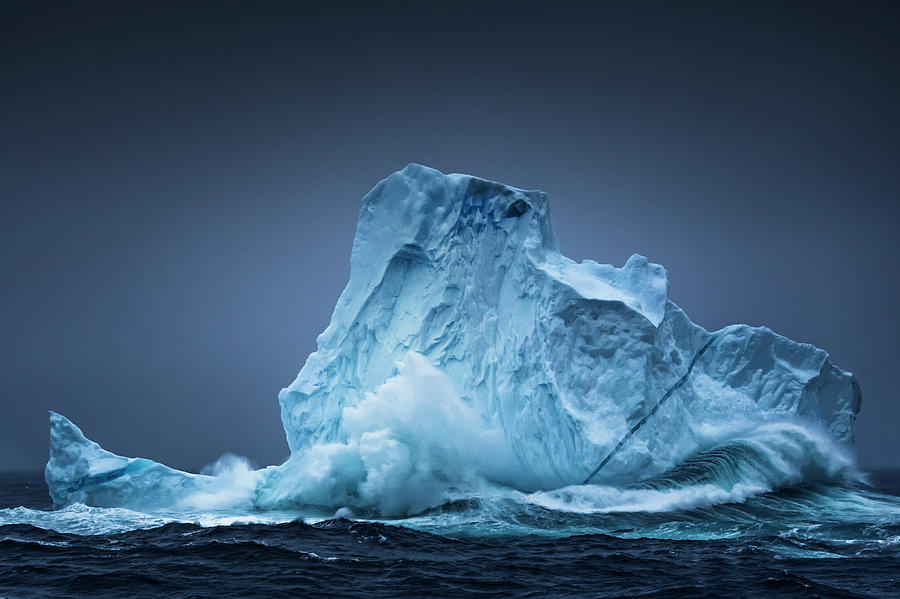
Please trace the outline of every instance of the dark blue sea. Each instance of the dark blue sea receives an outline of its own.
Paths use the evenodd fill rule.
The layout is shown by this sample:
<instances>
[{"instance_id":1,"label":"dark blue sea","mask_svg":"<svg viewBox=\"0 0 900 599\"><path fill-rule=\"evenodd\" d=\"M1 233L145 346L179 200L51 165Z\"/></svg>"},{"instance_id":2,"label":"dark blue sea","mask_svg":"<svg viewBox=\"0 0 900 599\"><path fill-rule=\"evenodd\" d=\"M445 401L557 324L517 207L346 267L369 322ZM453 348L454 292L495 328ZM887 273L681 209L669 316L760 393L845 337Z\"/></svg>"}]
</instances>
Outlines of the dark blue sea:
<instances>
[{"instance_id":1,"label":"dark blue sea","mask_svg":"<svg viewBox=\"0 0 900 599\"><path fill-rule=\"evenodd\" d=\"M868 484L840 487L805 485L753 497L744 502L657 513L567 514L535 507L484 505L475 500L449 504L410 520L368 521L328 518L265 523L175 522L114 510L76 506L52 512L42 473L8 473L0 475L0 523L0 572L0 597L252 597L257 596L358 597L900 597L900 471L871 472Z\"/></svg>"}]
</instances>

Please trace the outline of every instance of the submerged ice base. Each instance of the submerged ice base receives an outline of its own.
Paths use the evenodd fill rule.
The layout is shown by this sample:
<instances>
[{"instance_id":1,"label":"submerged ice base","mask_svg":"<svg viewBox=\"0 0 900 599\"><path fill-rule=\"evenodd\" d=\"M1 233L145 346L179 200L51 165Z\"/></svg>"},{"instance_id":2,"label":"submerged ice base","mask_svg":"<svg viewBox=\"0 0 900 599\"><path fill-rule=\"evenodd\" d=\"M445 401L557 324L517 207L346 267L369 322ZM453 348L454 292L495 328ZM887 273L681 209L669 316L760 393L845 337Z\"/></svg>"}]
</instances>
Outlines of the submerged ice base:
<instances>
[{"instance_id":1,"label":"submerged ice base","mask_svg":"<svg viewBox=\"0 0 900 599\"><path fill-rule=\"evenodd\" d=\"M698 358L687 380L598 474L595 483L624 486L653 479L670 485L711 484L724 492L722 501L810 479L841 477L852 465L843 448L852 440L853 422L861 401L855 377L833 365L825 351L786 339L765 328L734 325L712 335L692 322L668 297L666 269L635 254L620 268L588 261L577 263L560 254L550 220L547 196L464 175L446 175L423 166L410 165L379 183L364 199L352 252L350 280L338 302L331 320L295 381L278 396L291 455L286 463L255 472L207 477L179 472L147 460L122 458L101 450L61 416L52 415L51 456L45 474L55 503L154 508L219 496L255 508L351 506L391 515L412 514L467 494L507 490L540 494L579 484Z\"/></svg>"}]
</instances>

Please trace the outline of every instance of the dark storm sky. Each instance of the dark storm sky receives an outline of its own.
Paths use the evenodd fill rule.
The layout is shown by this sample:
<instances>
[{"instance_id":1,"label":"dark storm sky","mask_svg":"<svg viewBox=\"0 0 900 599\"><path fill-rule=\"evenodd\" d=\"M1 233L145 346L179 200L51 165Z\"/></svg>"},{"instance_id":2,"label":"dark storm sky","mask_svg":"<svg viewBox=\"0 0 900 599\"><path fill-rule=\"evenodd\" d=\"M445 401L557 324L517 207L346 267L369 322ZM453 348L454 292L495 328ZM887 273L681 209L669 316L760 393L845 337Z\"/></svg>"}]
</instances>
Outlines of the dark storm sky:
<instances>
[{"instance_id":1,"label":"dark storm sky","mask_svg":"<svg viewBox=\"0 0 900 599\"><path fill-rule=\"evenodd\" d=\"M737 321L760 325L827 349L840 367L857 372L865 395L857 430L860 459L867 466L900 465L900 402L897 397L900 156L900 25L896 3L725 5L715 3L490 5L449 2L385 6L329 3L329 8L273 3L79 3L4 2L0 11L0 245L0 469L42 467L47 455L47 409L61 411L109 450L195 470L228 450L249 456L259 465L278 462L287 454L275 396L302 366L345 283L359 200L377 181L411 161L548 191L560 244L567 255L620 265L635 251L669 268L671 297L709 330Z\"/></svg>"}]
</instances>

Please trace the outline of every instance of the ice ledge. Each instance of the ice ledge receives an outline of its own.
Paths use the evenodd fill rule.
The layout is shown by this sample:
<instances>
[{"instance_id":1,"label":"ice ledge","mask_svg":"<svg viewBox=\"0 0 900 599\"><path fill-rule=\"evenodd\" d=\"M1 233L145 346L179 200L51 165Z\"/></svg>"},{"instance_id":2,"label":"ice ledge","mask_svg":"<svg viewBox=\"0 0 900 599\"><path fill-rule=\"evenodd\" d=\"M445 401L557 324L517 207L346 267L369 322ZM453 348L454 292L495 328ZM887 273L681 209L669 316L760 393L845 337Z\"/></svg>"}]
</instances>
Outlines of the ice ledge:
<instances>
[{"instance_id":1,"label":"ice ledge","mask_svg":"<svg viewBox=\"0 0 900 599\"><path fill-rule=\"evenodd\" d=\"M126 458L105 450L98 444L86 438L77 426L60 414L50 411L50 458L45 468L45 478L54 505L59 506L84 503L95 506L152 508L172 505L179 499L199 491L208 484L210 477L182 472L144 458Z\"/></svg>"},{"instance_id":2,"label":"ice ledge","mask_svg":"<svg viewBox=\"0 0 900 599\"><path fill-rule=\"evenodd\" d=\"M539 268L549 276L572 289L584 299L606 301L618 301L646 317L657 328L665 316L668 286L667 273L663 266L651 263L643 256L634 253L628 260L623 267L619 268L589 260L578 263L563 257L553 261L540 264Z\"/></svg>"}]
</instances>

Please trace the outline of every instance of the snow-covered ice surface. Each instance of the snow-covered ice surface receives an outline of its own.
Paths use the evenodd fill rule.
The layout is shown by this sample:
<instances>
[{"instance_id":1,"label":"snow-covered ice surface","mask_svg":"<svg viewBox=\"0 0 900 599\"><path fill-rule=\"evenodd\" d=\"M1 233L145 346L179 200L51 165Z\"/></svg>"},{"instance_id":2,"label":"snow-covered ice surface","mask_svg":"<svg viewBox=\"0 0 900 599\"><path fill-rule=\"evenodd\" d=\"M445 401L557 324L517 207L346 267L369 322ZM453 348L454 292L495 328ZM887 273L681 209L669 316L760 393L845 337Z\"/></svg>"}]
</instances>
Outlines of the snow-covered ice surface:
<instances>
[{"instance_id":1,"label":"snow-covered ice surface","mask_svg":"<svg viewBox=\"0 0 900 599\"><path fill-rule=\"evenodd\" d=\"M315 351L279 399L291 456L284 464L255 471L236 458L223 459L212 476L184 473L145 459L123 458L102 450L64 417L51 413L51 454L45 476L56 506L105 507L198 522L204 516L282 521L291 514L328 516L345 507L367 517L414 517L406 522L426 528L450 516L429 517L429 510L448 505L522 505L573 513L664 511L735 502L801 483L850 480L856 476L850 446L861 393L853 375L834 366L825 351L787 339L767 329L736 325L711 334L694 323L667 296L666 269L635 254L620 268L588 261L577 263L561 255L551 223L547 195L413 164L383 180L364 198L352 251L350 280ZM706 344L687 380L586 486L581 484L607 454L683 375Z\"/></svg>"}]
</instances>

